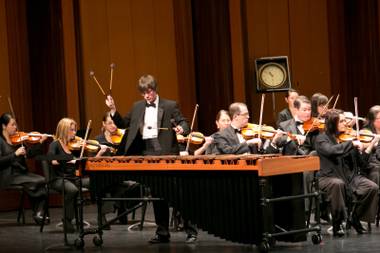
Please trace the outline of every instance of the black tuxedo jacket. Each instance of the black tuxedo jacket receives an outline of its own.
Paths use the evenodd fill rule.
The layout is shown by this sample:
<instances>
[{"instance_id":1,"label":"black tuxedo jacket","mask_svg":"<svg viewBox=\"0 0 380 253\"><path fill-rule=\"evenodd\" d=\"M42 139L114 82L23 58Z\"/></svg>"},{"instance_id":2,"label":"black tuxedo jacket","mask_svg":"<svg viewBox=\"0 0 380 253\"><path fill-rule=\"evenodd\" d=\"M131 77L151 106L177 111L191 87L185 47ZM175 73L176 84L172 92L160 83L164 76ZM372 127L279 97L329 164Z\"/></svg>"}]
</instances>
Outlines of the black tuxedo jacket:
<instances>
[{"instance_id":1,"label":"black tuxedo jacket","mask_svg":"<svg viewBox=\"0 0 380 253\"><path fill-rule=\"evenodd\" d=\"M170 130L158 130L158 137L157 137L162 149L161 155L178 154L179 150L176 134L172 129L174 127L174 123L181 126L184 130L184 135L189 134L189 126L186 120L182 115L175 101L164 99L160 97L159 100L157 117L157 128L167 128ZM140 131L144 124L145 106L147 101L141 100L133 104L132 110L123 118L117 111L112 118L119 129L120 128L128 129L119 147L118 154L125 155L141 155L144 150L144 147Z\"/></svg>"},{"instance_id":2,"label":"black tuxedo jacket","mask_svg":"<svg viewBox=\"0 0 380 253\"><path fill-rule=\"evenodd\" d=\"M231 126L229 126L229 127L220 132L215 133L214 137L214 141L216 146L217 153L220 154L235 154L254 153L258 153L257 147L255 146L249 146L246 142L240 143L237 134L235 133L235 129Z\"/></svg>"}]
</instances>

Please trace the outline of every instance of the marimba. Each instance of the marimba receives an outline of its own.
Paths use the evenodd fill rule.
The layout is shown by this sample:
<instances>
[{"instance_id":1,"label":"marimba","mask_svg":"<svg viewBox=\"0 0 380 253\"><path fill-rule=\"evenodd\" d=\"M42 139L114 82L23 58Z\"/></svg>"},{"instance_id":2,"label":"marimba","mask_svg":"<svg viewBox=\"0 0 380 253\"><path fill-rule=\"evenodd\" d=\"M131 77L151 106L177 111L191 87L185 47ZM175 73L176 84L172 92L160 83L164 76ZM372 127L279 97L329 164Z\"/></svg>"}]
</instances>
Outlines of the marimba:
<instances>
[{"instance_id":1,"label":"marimba","mask_svg":"<svg viewBox=\"0 0 380 253\"><path fill-rule=\"evenodd\" d=\"M148 186L153 194L166 200L181 213L184 218L190 220L200 228L221 238L235 242L261 245L262 249L269 249L269 244L272 238L294 241L306 240L306 233L310 231L316 231L319 240L312 240L320 242L320 227L305 228L304 197L316 196L303 193L303 172L319 170L319 158L315 156L246 155L206 155L204 156L136 156L89 158L85 166L85 173L89 174L91 182L97 198L101 198L107 187L125 180L133 180ZM281 204L281 209L282 217L276 218L276 204ZM285 229L277 233L275 227L280 227L284 225ZM284 200L293 202L285 205Z\"/></svg>"}]
</instances>

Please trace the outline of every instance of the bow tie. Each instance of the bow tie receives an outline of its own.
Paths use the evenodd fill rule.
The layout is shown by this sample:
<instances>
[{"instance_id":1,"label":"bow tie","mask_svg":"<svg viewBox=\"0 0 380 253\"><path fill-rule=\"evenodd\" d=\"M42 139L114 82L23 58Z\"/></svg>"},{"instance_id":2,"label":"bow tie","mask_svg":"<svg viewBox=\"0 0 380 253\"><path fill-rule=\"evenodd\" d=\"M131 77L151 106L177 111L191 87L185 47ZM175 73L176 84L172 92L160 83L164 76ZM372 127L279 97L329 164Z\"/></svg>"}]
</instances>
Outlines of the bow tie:
<instances>
[{"instance_id":1,"label":"bow tie","mask_svg":"<svg viewBox=\"0 0 380 253\"><path fill-rule=\"evenodd\" d=\"M151 103L150 105L150 103L146 103L145 107L146 106L147 107L151 107L155 108L156 106L156 104L155 103Z\"/></svg>"},{"instance_id":2,"label":"bow tie","mask_svg":"<svg viewBox=\"0 0 380 253\"><path fill-rule=\"evenodd\" d=\"M297 121L296 122L296 126L303 125L303 122Z\"/></svg>"},{"instance_id":3,"label":"bow tie","mask_svg":"<svg viewBox=\"0 0 380 253\"><path fill-rule=\"evenodd\" d=\"M235 133L240 133L241 135L241 130L239 129L234 129Z\"/></svg>"}]
</instances>

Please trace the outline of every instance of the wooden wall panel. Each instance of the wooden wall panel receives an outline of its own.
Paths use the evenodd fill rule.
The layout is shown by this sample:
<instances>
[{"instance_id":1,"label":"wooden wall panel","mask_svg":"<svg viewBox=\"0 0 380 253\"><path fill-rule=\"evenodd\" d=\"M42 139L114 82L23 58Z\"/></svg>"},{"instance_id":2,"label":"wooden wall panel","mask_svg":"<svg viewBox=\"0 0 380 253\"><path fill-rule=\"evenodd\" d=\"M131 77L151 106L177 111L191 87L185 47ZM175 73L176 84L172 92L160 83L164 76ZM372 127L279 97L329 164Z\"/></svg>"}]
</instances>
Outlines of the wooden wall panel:
<instances>
[{"instance_id":1,"label":"wooden wall panel","mask_svg":"<svg viewBox=\"0 0 380 253\"><path fill-rule=\"evenodd\" d=\"M16 1L6 0L5 3L8 45L9 67L9 77L11 90L9 94L12 100L13 107L17 118L19 127L25 131L30 131L33 127L33 112L31 108L32 102L29 62L29 58L28 37L27 32L26 1Z\"/></svg>"},{"instance_id":2,"label":"wooden wall panel","mask_svg":"<svg viewBox=\"0 0 380 253\"><path fill-rule=\"evenodd\" d=\"M142 98L136 89L139 76L149 73L157 78L159 85L159 94L163 97L178 100L178 94L179 86L177 72L176 51L173 15L173 6L171 0L160 1L146 0L139 1L103 0L90 1L82 0L80 4L80 11L82 60L85 110L86 119L92 119L94 123L95 135L100 126L100 120L107 108L104 103L104 98L88 75L89 71L93 69L98 80L107 91L109 87L109 66L113 61L116 65L114 73L114 80L112 93L117 104L118 109L123 115L129 110L133 102Z\"/></svg>"},{"instance_id":3,"label":"wooden wall panel","mask_svg":"<svg viewBox=\"0 0 380 253\"><path fill-rule=\"evenodd\" d=\"M1 95L0 102L0 112L1 114L10 110L7 102L7 98L10 94L10 85L9 68L9 64L8 62L9 58L8 53L7 28L7 24L5 8L5 0L0 0L0 97Z\"/></svg>"},{"instance_id":4,"label":"wooden wall panel","mask_svg":"<svg viewBox=\"0 0 380 253\"><path fill-rule=\"evenodd\" d=\"M247 102L253 115L252 121L258 121L259 114L260 96L256 91L256 87L254 67L254 60L259 57L276 56L289 56L290 74L292 81L292 87L297 89L303 94L309 96L316 92L320 92L330 94L331 89L331 85L329 77L330 60L328 38L326 1L299 0L276 0L264 1L254 0L252 1L246 1L247 39L249 60L249 73L246 83ZM285 105L283 97L285 93L275 93L274 100L271 94L267 95L265 100L264 121L269 124L273 124L278 112L283 109Z\"/></svg>"},{"instance_id":5,"label":"wooden wall panel","mask_svg":"<svg viewBox=\"0 0 380 253\"><path fill-rule=\"evenodd\" d=\"M293 86L302 94L310 96L314 93L319 92L330 96L331 92L330 88L329 71L329 55L327 22L327 18L325 5L325 1L300 0L289 1L290 33L290 38L291 48L290 52L292 68L292 74Z\"/></svg>"}]
</instances>

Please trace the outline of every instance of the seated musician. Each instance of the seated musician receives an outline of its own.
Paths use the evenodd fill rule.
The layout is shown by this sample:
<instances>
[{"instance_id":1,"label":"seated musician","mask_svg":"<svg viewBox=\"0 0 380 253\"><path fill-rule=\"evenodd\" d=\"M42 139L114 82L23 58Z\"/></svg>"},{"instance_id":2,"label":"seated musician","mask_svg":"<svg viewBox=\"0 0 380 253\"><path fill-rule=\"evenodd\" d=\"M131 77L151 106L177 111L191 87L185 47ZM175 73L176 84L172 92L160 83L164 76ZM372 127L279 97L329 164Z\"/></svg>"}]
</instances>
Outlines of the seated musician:
<instances>
[{"instance_id":1,"label":"seated musician","mask_svg":"<svg viewBox=\"0 0 380 253\"><path fill-rule=\"evenodd\" d=\"M368 163L368 168L365 172L364 174L372 181L379 185L380 161L380 143L374 143L374 147L372 149ZM366 130L368 130L370 134L376 135L380 135L380 105L375 105L370 108L367 117L366 122L363 128Z\"/></svg>"},{"instance_id":2,"label":"seated musician","mask_svg":"<svg viewBox=\"0 0 380 253\"><path fill-rule=\"evenodd\" d=\"M311 105L310 100L304 96L300 96L295 99L294 104L294 118L288 120L280 123L279 128L285 132L293 134L293 138L285 136L277 141L275 145L282 148L282 153L288 155L305 155L310 153L314 148L314 142L315 138L319 133L317 128L308 130L304 129L304 122L311 120Z\"/></svg>"},{"instance_id":3,"label":"seated musician","mask_svg":"<svg viewBox=\"0 0 380 253\"><path fill-rule=\"evenodd\" d=\"M288 106L288 107L282 110L278 115L276 123L277 127L279 127L279 124L282 122L293 118L295 113L294 114L295 110L293 104L294 100L298 97L299 94L298 93L295 89L290 88L286 93L285 97L285 101Z\"/></svg>"},{"instance_id":4,"label":"seated musician","mask_svg":"<svg viewBox=\"0 0 380 253\"><path fill-rule=\"evenodd\" d=\"M17 123L10 113L5 113L1 115L0 119L2 130L0 137L0 188L4 188L17 185L23 187L29 197L33 213L33 218L37 224L41 223L43 219L42 215L44 203L46 199L45 180L42 176L29 172L27 167L26 158L30 158L41 153L41 145L39 144L35 144L27 149L22 145L14 145L11 140L11 136L15 135L17 131ZM43 137L40 141L41 144L46 138L47 137Z\"/></svg>"},{"instance_id":5,"label":"seated musician","mask_svg":"<svg viewBox=\"0 0 380 253\"><path fill-rule=\"evenodd\" d=\"M124 137L124 142L126 144L119 147L118 154L127 155L179 155L179 146L177 141L176 134L188 135L189 131L189 127L187 121L182 115L175 101L164 99L159 96L157 92L157 83L153 76L149 75L144 75L139 80L138 89L144 99L134 103L132 110L123 119L117 111L113 98L107 95L106 104L110 109L111 116L115 123L120 128L128 128L128 132ZM164 243L169 242L170 238L169 227L169 210L168 203L165 200L153 202L154 213L157 226L156 234L150 241L150 243ZM197 236L197 230L187 230L187 241L192 242L196 240Z\"/></svg>"},{"instance_id":6,"label":"seated musician","mask_svg":"<svg viewBox=\"0 0 380 253\"><path fill-rule=\"evenodd\" d=\"M73 119L67 118L63 118L58 123L56 131L56 139L50 144L49 148L48 155L61 155L65 159L59 160L53 160L51 163L53 167L52 174L51 188L60 192L62 192L64 186L65 196L64 203L66 216L64 217L63 221L66 228L66 232L71 233L75 231L72 221L75 215L75 202L79 192L78 185L78 178L75 177L76 161L70 143L75 137L77 128L77 124ZM89 187L89 179L85 177L82 181L83 187ZM68 178L63 183L62 177Z\"/></svg>"},{"instance_id":7,"label":"seated musician","mask_svg":"<svg viewBox=\"0 0 380 253\"><path fill-rule=\"evenodd\" d=\"M358 173L361 168L366 168L368 155L371 151L367 149L361 153L363 146L361 142L356 140L352 141L348 141L340 143L339 138L339 134L346 131L346 123L343 111L333 109L326 113L326 121L325 132L317 136L315 146L320 159L320 172L319 185L321 190L327 192L327 197L330 202L333 221L333 236L343 236L344 232L341 228L342 222L349 217L346 210L347 205L351 205L351 199L356 200L348 222L353 226L357 233L361 234L365 231L359 222L362 220L369 222L373 222L375 218L378 202L378 186L374 183ZM380 139L376 137L372 142L376 142Z\"/></svg>"},{"instance_id":8,"label":"seated musician","mask_svg":"<svg viewBox=\"0 0 380 253\"><path fill-rule=\"evenodd\" d=\"M328 102L328 97L320 93L316 93L312 95L311 100L311 116L314 117L318 117L324 114L325 108L325 106Z\"/></svg>"},{"instance_id":9,"label":"seated musician","mask_svg":"<svg viewBox=\"0 0 380 253\"><path fill-rule=\"evenodd\" d=\"M215 135L215 133L208 137L205 137L205 141L204 143L201 147L194 151L194 155L209 154L216 154L217 152L213 136ZM230 116L226 110L220 110L217 115L215 123L219 132L223 130L229 126L231 122Z\"/></svg>"},{"instance_id":10,"label":"seated musician","mask_svg":"<svg viewBox=\"0 0 380 253\"><path fill-rule=\"evenodd\" d=\"M215 133L214 137L216 148L218 154L255 154L260 153L259 148L261 147L262 141L260 138L253 138L246 141L241 133L241 129L248 125L249 113L247 107L244 103L237 102L229 105L229 114L231 118L231 124L223 130L219 132ZM264 152L270 153L279 152L277 151L271 151L278 148L269 145ZM283 134L278 133L273 138L274 142Z\"/></svg>"},{"instance_id":11,"label":"seated musician","mask_svg":"<svg viewBox=\"0 0 380 253\"><path fill-rule=\"evenodd\" d=\"M94 138L101 144L101 148L97 154L97 156L113 156L116 152L119 145L119 140L121 136L119 136L118 130L111 117L108 111L103 118L102 123L102 133ZM107 197L119 198L126 197L136 197L136 198L140 196L140 190L136 182L129 181L125 181L115 185L111 185L106 194ZM125 212L126 208L133 206L135 204L139 204L134 201L129 201L126 206L124 201L105 201L102 206L102 217L103 221L102 224L107 224L106 214L113 212L115 210L117 210L118 216L124 212ZM121 217L120 216L119 220L121 224L128 224L127 215L125 215ZM110 229L110 226L106 226L102 229ZM112 138L116 135L116 139Z\"/></svg>"}]
</instances>

